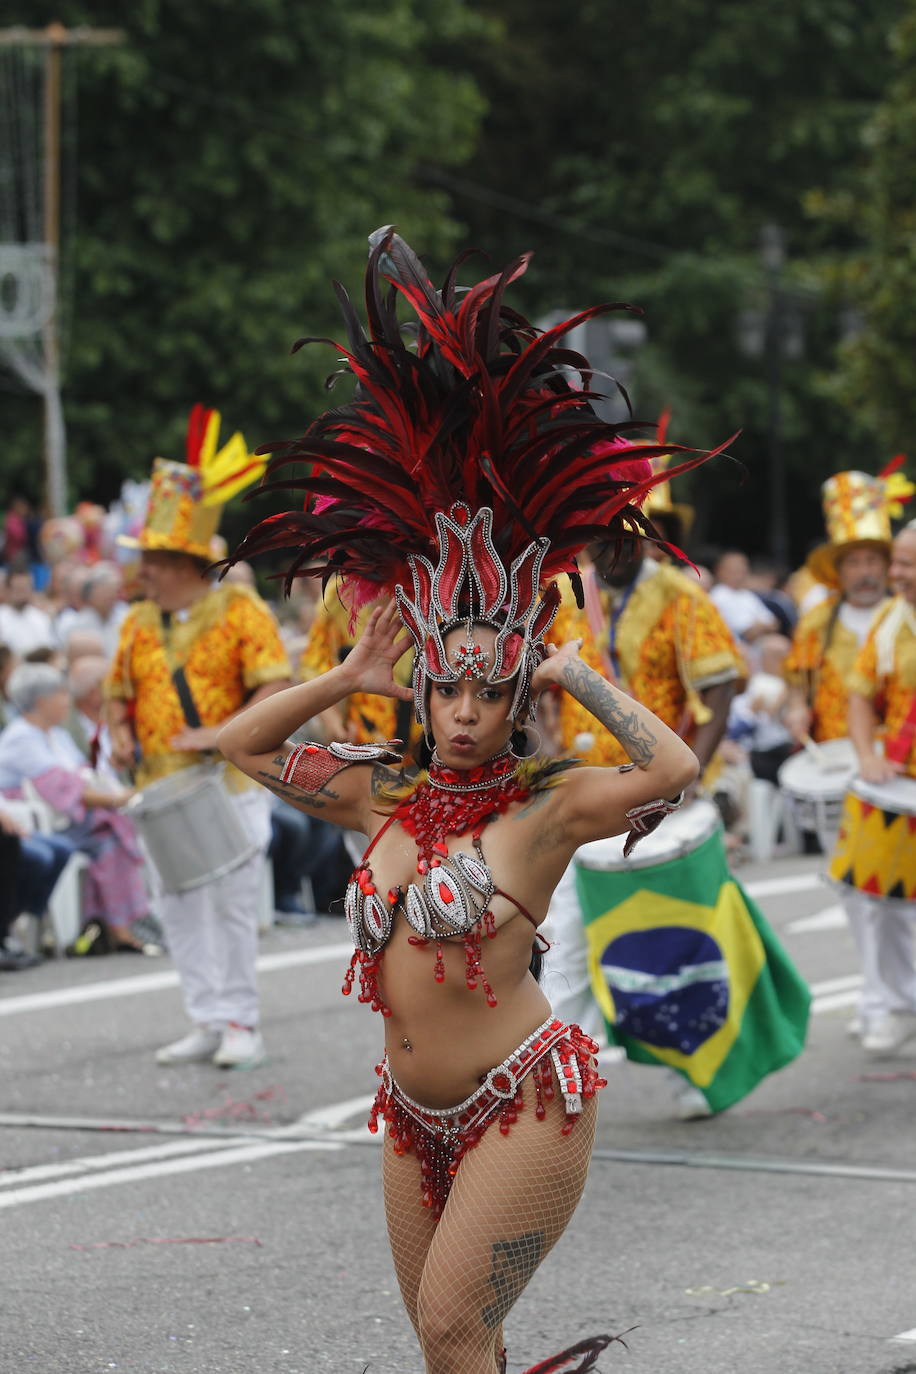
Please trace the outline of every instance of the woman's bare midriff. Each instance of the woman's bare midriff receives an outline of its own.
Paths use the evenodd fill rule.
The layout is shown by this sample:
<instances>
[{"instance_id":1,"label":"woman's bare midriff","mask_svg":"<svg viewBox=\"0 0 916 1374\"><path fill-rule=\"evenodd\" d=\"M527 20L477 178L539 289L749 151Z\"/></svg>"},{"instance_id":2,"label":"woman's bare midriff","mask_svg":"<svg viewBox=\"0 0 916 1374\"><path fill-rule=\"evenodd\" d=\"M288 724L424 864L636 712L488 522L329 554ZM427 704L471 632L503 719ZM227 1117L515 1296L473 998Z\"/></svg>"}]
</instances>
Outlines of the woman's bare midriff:
<instances>
[{"instance_id":1,"label":"woman's bare midriff","mask_svg":"<svg viewBox=\"0 0 916 1374\"><path fill-rule=\"evenodd\" d=\"M481 953L484 970L498 1002L490 1007L480 981L474 990L467 989L463 940L442 941L445 981L437 983L434 976L435 943L421 947L408 942L413 933L402 916L398 916L380 968L380 984L384 999L393 1014L385 1019L385 1045L393 1075L405 1092L428 1107L441 1108L457 1104L475 1092L488 1070L503 1061L550 1014L549 1002L528 969L535 932L527 918L517 915L501 926L493 939L484 939Z\"/></svg>"},{"instance_id":2,"label":"woman's bare midriff","mask_svg":"<svg viewBox=\"0 0 916 1374\"><path fill-rule=\"evenodd\" d=\"M464 942L460 936L442 940L445 981L435 981L436 942L421 944L401 912L397 914L379 966L379 991L393 1015L385 1018L385 1045L393 1076L407 1094L428 1107L441 1108L455 1105L474 1093L488 1071L509 1056L550 1014L549 1002L528 970L537 930L506 896L496 895L490 903L497 933L481 940L481 965L496 997L496 1006L489 1006L481 979L473 991L467 987ZM483 828L483 853L496 881L538 916L537 894L551 889L558 875L551 873L541 878L536 860L529 854L532 830L514 820L513 809ZM382 835L370 859L377 891L384 892L401 882L402 890L417 878L417 842L396 823ZM470 835L448 837L449 852L474 853Z\"/></svg>"}]
</instances>

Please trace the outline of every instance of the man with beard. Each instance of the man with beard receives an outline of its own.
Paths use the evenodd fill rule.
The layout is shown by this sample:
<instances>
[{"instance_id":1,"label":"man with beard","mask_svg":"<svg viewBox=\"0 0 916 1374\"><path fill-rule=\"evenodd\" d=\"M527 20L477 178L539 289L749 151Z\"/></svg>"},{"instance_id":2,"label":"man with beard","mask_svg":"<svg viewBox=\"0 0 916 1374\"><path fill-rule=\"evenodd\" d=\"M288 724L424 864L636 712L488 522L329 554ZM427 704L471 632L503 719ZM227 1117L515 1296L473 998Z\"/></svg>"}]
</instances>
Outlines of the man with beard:
<instances>
[{"instance_id":1,"label":"man with beard","mask_svg":"<svg viewBox=\"0 0 916 1374\"><path fill-rule=\"evenodd\" d=\"M916 1035L916 972L914 968L912 927L916 914L916 882L912 828L916 811L916 520L900 531L893 544L889 578L897 594L879 613L849 680L849 735L858 757L859 779L847 797L838 844L829 868L830 879L842 888L844 906L859 943L864 975L862 1005L864 1050L877 1057L893 1054ZM883 755L876 746L878 732L883 727ZM885 793L868 790L885 787Z\"/></svg>"},{"instance_id":2,"label":"man with beard","mask_svg":"<svg viewBox=\"0 0 916 1374\"><path fill-rule=\"evenodd\" d=\"M808 736L817 743L847 736L848 684L858 654L887 596L887 574L891 548L890 517L883 479L852 471L835 474L823 486L823 502L828 541L810 553L806 566L819 582L831 589L828 596L801 617L783 671L791 690L785 721L794 738L802 744Z\"/></svg>"}]
</instances>

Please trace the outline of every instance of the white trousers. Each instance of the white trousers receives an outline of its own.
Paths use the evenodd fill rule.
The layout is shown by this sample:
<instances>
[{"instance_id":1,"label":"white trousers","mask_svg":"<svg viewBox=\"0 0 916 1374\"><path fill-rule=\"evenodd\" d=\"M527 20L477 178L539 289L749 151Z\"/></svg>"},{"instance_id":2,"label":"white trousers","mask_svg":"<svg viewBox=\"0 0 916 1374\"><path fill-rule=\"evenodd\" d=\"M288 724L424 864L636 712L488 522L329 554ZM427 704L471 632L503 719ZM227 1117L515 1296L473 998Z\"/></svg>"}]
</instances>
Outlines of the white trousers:
<instances>
[{"instance_id":1,"label":"white trousers","mask_svg":"<svg viewBox=\"0 0 916 1374\"><path fill-rule=\"evenodd\" d=\"M551 948L545 955L541 984L555 1015L564 1021L577 1024L601 1045L607 1044L605 1020L593 994L588 968L588 946L575 881L575 866L571 863L555 889L545 921L540 928L545 938L551 942Z\"/></svg>"},{"instance_id":2,"label":"white trousers","mask_svg":"<svg viewBox=\"0 0 916 1374\"><path fill-rule=\"evenodd\" d=\"M190 1019L197 1024L223 1028L231 1021L251 1027L258 1025L259 1014L256 975L259 903L270 836L270 804L268 792L260 787L251 787L230 797L246 830L259 845L259 852L241 866L217 880L181 894L161 894L159 910L169 950L180 979L185 1008Z\"/></svg>"},{"instance_id":3,"label":"white trousers","mask_svg":"<svg viewBox=\"0 0 916 1374\"><path fill-rule=\"evenodd\" d=\"M916 918L916 902L879 899L850 888L843 896L842 901L851 930L857 944L862 965L863 985L860 1001L860 1015L866 1027L895 1011L916 1011L916 970L913 952L913 923Z\"/></svg>"}]
</instances>

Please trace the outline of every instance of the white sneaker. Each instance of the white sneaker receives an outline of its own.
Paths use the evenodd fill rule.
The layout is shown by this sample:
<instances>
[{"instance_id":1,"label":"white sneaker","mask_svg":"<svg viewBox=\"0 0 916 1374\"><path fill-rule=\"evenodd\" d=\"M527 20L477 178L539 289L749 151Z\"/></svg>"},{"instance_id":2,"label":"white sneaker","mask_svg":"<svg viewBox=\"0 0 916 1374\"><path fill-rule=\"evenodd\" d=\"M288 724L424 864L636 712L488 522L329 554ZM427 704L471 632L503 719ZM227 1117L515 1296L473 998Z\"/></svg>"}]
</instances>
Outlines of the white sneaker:
<instances>
[{"instance_id":1,"label":"white sneaker","mask_svg":"<svg viewBox=\"0 0 916 1374\"><path fill-rule=\"evenodd\" d=\"M891 1013L877 1021L873 1022L863 1037L862 1044L867 1053L877 1057L892 1055L916 1035L916 1011L901 1011Z\"/></svg>"},{"instance_id":2,"label":"white sneaker","mask_svg":"<svg viewBox=\"0 0 916 1374\"><path fill-rule=\"evenodd\" d=\"M676 1106L676 1114L679 1119L685 1121L709 1118L713 1115L713 1111L703 1093L690 1082L684 1081L677 1088L675 1092Z\"/></svg>"},{"instance_id":3,"label":"white sneaker","mask_svg":"<svg viewBox=\"0 0 916 1374\"><path fill-rule=\"evenodd\" d=\"M221 1031L200 1024L184 1037L159 1049L156 1053L156 1062L163 1065L181 1065L211 1060L221 1043Z\"/></svg>"},{"instance_id":4,"label":"white sneaker","mask_svg":"<svg viewBox=\"0 0 916 1374\"><path fill-rule=\"evenodd\" d=\"M213 1062L221 1067L246 1068L255 1067L264 1062L266 1055L263 1039L259 1031L230 1023L224 1031L218 1048L213 1056Z\"/></svg>"},{"instance_id":5,"label":"white sneaker","mask_svg":"<svg viewBox=\"0 0 916 1374\"><path fill-rule=\"evenodd\" d=\"M858 1039L862 1039L865 1034L865 1023L863 1017L858 1014L848 1020L845 1027L846 1033L850 1038Z\"/></svg>"}]
</instances>

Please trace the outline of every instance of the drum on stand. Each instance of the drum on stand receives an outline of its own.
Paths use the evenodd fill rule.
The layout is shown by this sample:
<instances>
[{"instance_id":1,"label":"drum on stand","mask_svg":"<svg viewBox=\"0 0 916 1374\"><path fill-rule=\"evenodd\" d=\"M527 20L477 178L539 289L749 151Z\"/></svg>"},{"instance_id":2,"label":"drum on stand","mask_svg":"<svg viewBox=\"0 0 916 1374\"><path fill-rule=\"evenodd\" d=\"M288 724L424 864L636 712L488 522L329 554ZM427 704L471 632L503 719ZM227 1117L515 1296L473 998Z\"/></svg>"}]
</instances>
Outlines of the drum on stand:
<instances>
[{"instance_id":1,"label":"drum on stand","mask_svg":"<svg viewBox=\"0 0 916 1374\"><path fill-rule=\"evenodd\" d=\"M156 869L164 891L171 893L185 892L214 881L240 867L259 851L259 845L246 830L224 785L225 765L200 764L186 768L151 783L128 802L124 812L135 822L138 833Z\"/></svg>"},{"instance_id":2,"label":"drum on stand","mask_svg":"<svg viewBox=\"0 0 916 1374\"><path fill-rule=\"evenodd\" d=\"M779 787L785 797L796 825L801 830L815 833L824 853L830 853L835 845L846 793L857 771L857 757L851 741L840 737L794 754L781 765L778 774Z\"/></svg>"},{"instance_id":3,"label":"drum on stand","mask_svg":"<svg viewBox=\"0 0 916 1374\"><path fill-rule=\"evenodd\" d=\"M870 896L890 900L916 900L916 779L898 777L886 782L876 784L855 777L846 795L836 846L828 870L828 878L837 885L852 887Z\"/></svg>"}]
</instances>

